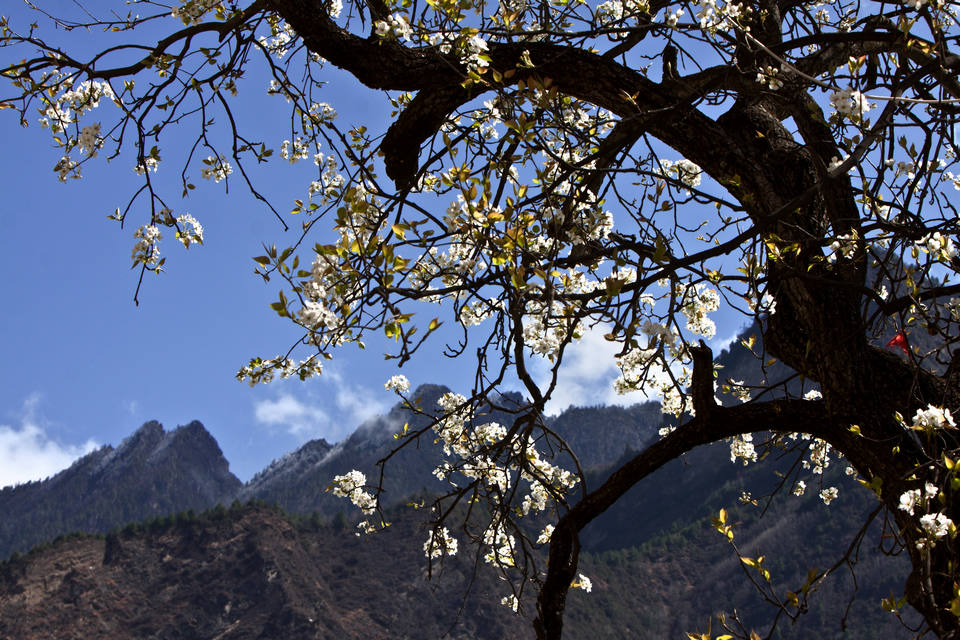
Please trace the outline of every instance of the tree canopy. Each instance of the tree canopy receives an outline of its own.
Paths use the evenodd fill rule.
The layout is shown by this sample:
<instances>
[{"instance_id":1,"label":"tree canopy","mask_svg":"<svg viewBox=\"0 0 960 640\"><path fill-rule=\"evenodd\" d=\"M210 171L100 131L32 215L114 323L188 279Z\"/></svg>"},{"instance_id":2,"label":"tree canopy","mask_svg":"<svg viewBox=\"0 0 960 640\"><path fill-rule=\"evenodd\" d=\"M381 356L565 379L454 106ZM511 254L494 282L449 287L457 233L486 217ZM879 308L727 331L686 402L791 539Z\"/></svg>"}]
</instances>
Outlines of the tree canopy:
<instances>
[{"instance_id":1,"label":"tree canopy","mask_svg":"<svg viewBox=\"0 0 960 640\"><path fill-rule=\"evenodd\" d=\"M798 451L814 474L827 455L843 456L862 483L874 491L914 569L903 594L939 638L958 637L960 590L956 533L960 448L951 412L960 408L960 358L953 359L960 315L957 250L957 127L960 99L957 4L946 0L873 1L461 0L170 0L142 0L76 19L38 14L38 26L1 22L5 85L0 106L50 131L62 151L54 169L61 181L80 176L83 164L133 151L142 186L113 216L136 228L132 258L142 274L163 270L159 244L164 232L188 246L203 241L202 221L178 210L177 194L162 193L154 179L174 130L193 141L180 170L184 195L196 187L190 175L244 187L282 219L282 205L264 197L250 168L263 162L315 162L316 172L293 209L303 230L298 242L254 258L262 277L286 283L274 311L302 328L303 339L275 358L254 358L237 376L255 385L279 376L315 376L339 346L379 334L396 341L392 356L401 366L431 340L448 341L447 355L473 360L477 375L469 394L445 396L430 435L444 445L449 461L436 472L451 489L437 500L425 553L431 560L456 551L459 537L480 543L485 561L511 579L510 607L528 584L538 588L536 631L543 638L560 638L565 597L571 587L590 587L578 570L578 532L661 465L702 444L730 440L732 457L747 462L780 449ZM589 332L600 332L619 349L617 391L655 395L676 424L599 486L585 487L573 451L569 470L551 461L566 445L543 421L569 346ZM761 324L764 361L777 358L807 384L803 394L775 379L761 389L723 378L702 340L716 332L710 314L722 308ZM395 109L393 120L343 128L326 83L339 68ZM282 142L261 139L257 120L238 116L237 104L269 82L268 92L285 101L290 133ZM357 473L337 478L334 490L357 503L377 529L377 483ZM54 29L104 31L113 43L93 51L60 44ZM498 407L516 416L511 424L484 423L482 412L517 382L527 401ZM542 511L552 520L538 535L523 518ZM416 406L405 377L386 383ZM486 506L457 525L459 504ZM424 432L401 432L397 447L413 444ZM550 366L546 384L530 373L537 362ZM801 610L795 594L780 604L790 614ZM888 348L876 339L892 327L897 335ZM716 392L734 395L741 403L717 402ZM716 528L734 535L721 513Z\"/></svg>"}]
</instances>

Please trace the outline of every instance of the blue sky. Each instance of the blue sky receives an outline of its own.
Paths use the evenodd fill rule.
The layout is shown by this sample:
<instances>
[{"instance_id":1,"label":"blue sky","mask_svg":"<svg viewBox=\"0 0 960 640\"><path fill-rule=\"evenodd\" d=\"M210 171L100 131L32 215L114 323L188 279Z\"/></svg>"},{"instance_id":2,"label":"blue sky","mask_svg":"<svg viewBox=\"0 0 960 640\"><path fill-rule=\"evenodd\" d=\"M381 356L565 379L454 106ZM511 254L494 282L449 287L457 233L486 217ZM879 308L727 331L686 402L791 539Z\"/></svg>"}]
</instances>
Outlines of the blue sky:
<instances>
[{"instance_id":1,"label":"blue sky","mask_svg":"<svg viewBox=\"0 0 960 640\"><path fill-rule=\"evenodd\" d=\"M139 272L130 270L134 223L123 229L105 217L126 202L136 185L131 156L85 164L83 179L60 184L52 170L60 155L45 131L35 124L21 129L12 110L0 111L0 124L6 152L0 158L0 255L4 365L0 373L0 486L49 476L95 446L118 443L146 420L157 419L169 429L198 418L219 442L234 472L244 480L282 454L317 436L338 441L364 420L389 408L396 400L382 385L397 369L383 360L384 345L370 340L366 352L347 346L326 368L322 376L309 382L283 381L252 389L234 379L235 372L252 356L272 357L284 351L299 337L293 326L268 309L279 288L254 276L252 256L262 254L261 243L284 245L296 239L234 179L227 194L221 185L196 180L199 188L175 210L193 213L205 227L205 245L185 250L171 237L161 246L168 259L165 274L146 277L138 307L132 302ZM640 401L644 398L618 398L609 388L615 373L611 347L597 334L588 336L569 353L554 411L573 404ZM339 111L341 125L366 124L383 131L390 111L385 98L339 76L329 85L327 100ZM264 124L264 139L276 149L284 138L282 123L290 114L281 98L267 96L252 82L242 86L239 115ZM473 367L441 357L439 344L402 370L414 384L441 382L462 391L469 389ZM278 160L260 174L262 186L284 212L294 198L303 198L310 176ZM166 139L158 178L167 181L167 193L179 194L177 157L188 141ZM18 5L3 10L16 25L24 23L25 10ZM736 329L721 322L715 348L728 340ZM96 48L102 35L87 34L82 46Z\"/></svg>"}]
</instances>

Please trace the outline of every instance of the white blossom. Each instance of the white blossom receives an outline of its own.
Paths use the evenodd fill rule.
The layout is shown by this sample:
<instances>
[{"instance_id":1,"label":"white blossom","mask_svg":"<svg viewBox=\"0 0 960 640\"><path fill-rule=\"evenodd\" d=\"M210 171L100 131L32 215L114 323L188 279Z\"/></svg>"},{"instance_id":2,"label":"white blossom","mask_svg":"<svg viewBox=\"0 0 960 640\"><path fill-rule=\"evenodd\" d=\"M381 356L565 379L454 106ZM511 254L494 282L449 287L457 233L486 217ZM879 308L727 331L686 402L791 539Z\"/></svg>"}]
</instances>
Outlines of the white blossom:
<instances>
[{"instance_id":1,"label":"white blossom","mask_svg":"<svg viewBox=\"0 0 960 640\"><path fill-rule=\"evenodd\" d=\"M586 576L581 573L579 573L577 577L571 584L571 588L579 588L583 590L588 593L592 591L592 581Z\"/></svg>"},{"instance_id":2,"label":"white blossom","mask_svg":"<svg viewBox=\"0 0 960 640\"><path fill-rule=\"evenodd\" d=\"M733 437L730 442L730 456L731 462L741 461L745 466L750 462L755 462L757 459L757 454L752 439L752 434L747 433Z\"/></svg>"},{"instance_id":3,"label":"white blossom","mask_svg":"<svg viewBox=\"0 0 960 640\"><path fill-rule=\"evenodd\" d=\"M332 491L335 496L348 498L365 514L370 515L375 511L376 505L376 500L374 496L364 490L366 483L366 478L364 474L357 470L352 470L346 474L335 476L332 483Z\"/></svg>"},{"instance_id":4,"label":"white blossom","mask_svg":"<svg viewBox=\"0 0 960 640\"><path fill-rule=\"evenodd\" d=\"M401 38L407 41L411 41L413 35L413 31L406 16L401 13L393 13L385 20L381 20L374 23L374 30L377 35L381 37L385 37L392 34L394 37Z\"/></svg>"},{"instance_id":5,"label":"white blossom","mask_svg":"<svg viewBox=\"0 0 960 640\"><path fill-rule=\"evenodd\" d=\"M829 98L831 104L837 113L855 120L859 120L864 115L876 106L868 102L867 98L858 91L851 88L847 88L832 92Z\"/></svg>"},{"instance_id":6,"label":"white blossom","mask_svg":"<svg viewBox=\"0 0 960 640\"><path fill-rule=\"evenodd\" d=\"M540 545L548 543L550 540L555 527L553 524L548 524L543 530L540 534L536 542L536 544Z\"/></svg>"},{"instance_id":7,"label":"white blossom","mask_svg":"<svg viewBox=\"0 0 960 640\"><path fill-rule=\"evenodd\" d=\"M310 156L310 150L308 145L302 137L298 136L292 142L289 140L284 140L281 145L280 152L281 157L285 159L292 164L297 162Z\"/></svg>"},{"instance_id":8,"label":"white blossom","mask_svg":"<svg viewBox=\"0 0 960 640\"><path fill-rule=\"evenodd\" d=\"M183 214L176 217L176 222L178 229L176 236L179 241L188 249L192 243L203 244L203 227L191 214Z\"/></svg>"},{"instance_id":9,"label":"white blossom","mask_svg":"<svg viewBox=\"0 0 960 640\"><path fill-rule=\"evenodd\" d=\"M136 241L132 253L133 265L141 264L145 265L147 269L157 269L159 266L160 254L158 244L162 236L159 228L154 225L145 225L138 228L134 234Z\"/></svg>"},{"instance_id":10,"label":"white blossom","mask_svg":"<svg viewBox=\"0 0 960 640\"><path fill-rule=\"evenodd\" d=\"M61 182L65 182L69 178L80 179L79 164L68 155L64 155L55 166L53 170L58 174L58 178Z\"/></svg>"},{"instance_id":11,"label":"white blossom","mask_svg":"<svg viewBox=\"0 0 960 640\"><path fill-rule=\"evenodd\" d=\"M159 166L160 158L153 156L148 156L144 158L144 162L137 165L133 171L139 175L143 175L148 172L156 172Z\"/></svg>"},{"instance_id":12,"label":"white blossom","mask_svg":"<svg viewBox=\"0 0 960 640\"><path fill-rule=\"evenodd\" d=\"M949 409L939 407L929 404L926 409L917 410L913 418L912 428L917 430L930 431L934 431L942 429L953 429L957 427Z\"/></svg>"},{"instance_id":13,"label":"white blossom","mask_svg":"<svg viewBox=\"0 0 960 640\"><path fill-rule=\"evenodd\" d=\"M99 137L101 126L99 122L83 127L78 140L81 149L85 151L90 158L96 156L101 143L100 135Z\"/></svg>"},{"instance_id":14,"label":"white blossom","mask_svg":"<svg viewBox=\"0 0 960 640\"><path fill-rule=\"evenodd\" d=\"M926 514L920 517L920 523L921 529L926 537L917 542L918 549L930 548L935 546L937 539L942 538L949 534L954 523L943 512Z\"/></svg>"},{"instance_id":15,"label":"white blossom","mask_svg":"<svg viewBox=\"0 0 960 640\"><path fill-rule=\"evenodd\" d=\"M898 509L906 512L912 516L920 499L920 489L914 489L904 492L899 498L899 505Z\"/></svg>"},{"instance_id":16,"label":"white blossom","mask_svg":"<svg viewBox=\"0 0 960 640\"><path fill-rule=\"evenodd\" d=\"M332 123L337 117L337 112L330 104L323 102L319 103L312 103L309 112L311 117L317 122L327 124Z\"/></svg>"},{"instance_id":17,"label":"white blossom","mask_svg":"<svg viewBox=\"0 0 960 640\"><path fill-rule=\"evenodd\" d=\"M202 161L206 166L201 169L201 177L205 179L212 179L218 183L228 177L233 171L232 166L227 162L223 156L218 157L210 156Z\"/></svg>"},{"instance_id":18,"label":"white blossom","mask_svg":"<svg viewBox=\"0 0 960 640\"><path fill-rule=\"evenodd\" d=\"M400 394L405 394L409 392L410 388L410 383L406 376L401 374L392 376L385 384L385 389L394 391Z\"/></svg>"},{"instance_id":19,"label":"white blossom","mask_svg":"<svg viewBox=\"0 0 960 640\"><path fill-rule=\"evenodd\" d=\"M956 257L957 251L952 238L937 231L926 235L916 243L917 247L936 258L948 260Z\"/></svg>"},{"instance_id":20,"label":"white blossom","mask_svg":"<svg viewBox=\"0 0 960 640\"><path fill-rule=\"evenodd\" d=\"M824 470L829 466L830 462L829 454L832 448L830 444L823 440L818 438L813 438L809 446L809 460L805 460L801 463L804 469L811 469L814 474L823 474Z\"/></svg>"},{"instance_id":21,"label":"white blossom","mask_svg":"<svg viewBox=\"0 0 960 640\"><path fill-rule=\"evenodd\" d=\"M458 550L458 541L452 537L446 527L442 527L439 531L439 535L435 535L436 530L430 530L426 541L423 547L426 556L431 559L438 558L445 554L451 556L456 554Z\"/></svg>"},{"instance_id":22,"label":"white blossom","mask_svg":"<svg viewBox=\"0 0 960 640\"><path fill-rule=\"evenodd\" d=\"M783 86L783 82L777 76L780 70L778 68L767 65L761 68L756 77L757 82L766 86L770 89L775 91L779 89Z\"/></svg>"},{"instance_id":23,"label":"white blossom","mask_svg":"<svg viewBox=\"0 0 960 640\"><path fill-rule=\"evenodd\" d=\"M204 15L219 5L221 0L181 0L181 6L175 7L171 10L171 16L182 21L186 25L196 24L200 22Z\"/></svg>"},{"instance_id":24,"label":"white blossom","mask_svg":"<svg viewBox=\"0 0 960 640\"><path fill-rule=\"evenodd\" d=\"M850 233L841 235L831 242L829 248L831 252L827 258L830 263L835 263L840 257L848 259L853 257L857 248L858 236L855 231Z\"/></svg>"}]
</instances>

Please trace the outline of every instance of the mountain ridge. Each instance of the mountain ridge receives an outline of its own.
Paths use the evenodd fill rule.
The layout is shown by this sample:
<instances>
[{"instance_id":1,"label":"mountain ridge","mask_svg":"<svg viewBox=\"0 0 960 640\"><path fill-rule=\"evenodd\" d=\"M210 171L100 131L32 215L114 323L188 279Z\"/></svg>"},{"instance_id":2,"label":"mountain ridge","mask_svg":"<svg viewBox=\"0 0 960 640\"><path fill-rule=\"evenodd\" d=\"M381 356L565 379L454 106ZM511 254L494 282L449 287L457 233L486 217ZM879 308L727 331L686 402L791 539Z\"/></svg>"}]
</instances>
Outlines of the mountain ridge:
<instances>
[{"instance_id":1,"label":"mountain ridge","mask_svg":"<svg viewBox=\"0 0 960 640\"><path fill-rule=\"evenodd\" d=\"M5 558L14 552L22 552L39 543L73 531L105 532L119 525L188 509L200 510L209 508L220 502L231 501L242 484L229 470L229 466L216 441L197 420L167 432L157 421L148 421L115 447L107 445L78 459L66 469L45 480L30 482L0 489L0 558Z\"/></svg>"},{"instance_id":2,"label":"mountain ridge","mask_svg":"<svg viewBox=\"0 0 960 640\"><path fill-rule=\"evenodd\" d=\"M0 638L42 638L13 620L56 617L59 638L86 637L228 638L281 637L397 637L385 630L413 621L428 625L426 612L417 608L391 608L395 593L418 594L424 563L421 551L426 515L394 506L430 487L424 481L440 456L430 438L390 463L384 503L392 521L391 546L367 553L351 532L356 516L346 502L324 491L333 475L358 467L366 471L398 442L390 436L409 421L414 429L429 426L429 416L413 415L398 403L384 416L370 420L338 444L315 439L274 462L243 486L231 473L215 441L198 421L167 432L156 421L147 422L116 447L98 449L47 481L31 483L49 493L80 486L76 479L110 479L110 485L122 485L132 469L162 468L160 475L191 479L198 468L227 471L221 503L240 497L274 502L290 513L314 514L296 520L322 533L322 549L275 520L280 511L254 506L217 507L198 516L193 513L208 507L178 506L181 516L163 518L155 501L145 514L127 519L149 521L109 532L103 541L71 536L0 565ZM738 540L748 552L767 553L779 585L799 588L807 569L829 557L838 534L859 527L859 509L872 498L865 490L841 488L841 499L857 509L830 507L825 521L815 493L799 499L781 492L771 512L778 517L759 520L756 512L736 504L740 486L759 492L779 481L769 463L732 467L724 442L696 450L642 482L583 533L584 571L595 581L595 599L572 597L567 623L573 638L604 630L611 635L658 638L696 629L716 610L740 607L751 623L767 624L771 612L753 607L750 588L724 586L740 568L724 537L711 530L709 516L726 507L738 520ZM549 422L589 462L587 484L595 488L618 463L653 440L664 420L657 405L649 403L627 407L572 407ZM828 589L814 622L796 636L780 630L772 638L897 638L899 629L877 605L877 589L862 589L871 606L856 612L864 633L851 635L823 626L845 615L836 606L849 586ZM124 585L138 593L132 574L155 581L153 589L173 589L152 615L139 610L119 591L104 597L102 584ZM903 588L906 567L869 555L862 581L883 588ZM728 365L720 375L759 384L755 358L732 349L718 358ZM86 635L71 636L67 621L77 615L77 602L93 607L114 636L89 628ZM341 596L314 590L317 580L357 594L346 611L323 607L304 613L301 604L319 598L326 606ZM479 606L480 620L503 614L502 588L485 587ZM414 392L424 407L434 407L445 386L425 385ZM622 595L636 591L640 575L653 582L651 594L636 603ZM396 560L402 553L409 574L389 573L392 581L383 582L383 568ZM35 576L58 563L71 569L55 573L39 592ZM468 616L464 632L452 631L450 637L483 637ZM195 635L175 635L170 621L195 625ZM791 547L817 551L810 559L792 559ZM115 524L99 523L101 533L123 524L124 513L114 512ZM157 490L173 488L142 474L138 479ZM517 630L509 621L492 625L501 635ZM208 594L198 586L205 579L223 587ZM215 551L227 549L236 563L221 563ZM465 544L456 562L478 558ZM18 491L0 490L0 513L6 513L4 498ZM173 575L194 585L177 592ZM779 379L790 376L777 365L768 372ZM508 420L510 414L491 413L482 420ZM834 466L825 482L844 479ZM180 489L201 499L211 492ZM435 601L436 606L460 610L460 605ZM268 594L263 607L254 606L259 594ZM275 591L273 580L294 586ZM317 619L328 627L318 636Z\"/></svg>"}]
</instances>

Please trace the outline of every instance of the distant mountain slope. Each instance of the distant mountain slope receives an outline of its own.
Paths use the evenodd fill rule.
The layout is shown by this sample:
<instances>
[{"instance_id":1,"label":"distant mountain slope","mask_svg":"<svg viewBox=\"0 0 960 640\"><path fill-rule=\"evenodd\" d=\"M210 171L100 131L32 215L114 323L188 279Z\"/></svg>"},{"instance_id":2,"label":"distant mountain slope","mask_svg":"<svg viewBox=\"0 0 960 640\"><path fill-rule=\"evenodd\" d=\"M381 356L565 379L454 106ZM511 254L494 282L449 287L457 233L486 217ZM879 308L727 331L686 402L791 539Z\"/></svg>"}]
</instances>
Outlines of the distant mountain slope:
<instances>
[{"instance_id":1,"label":"distant mountain slope","mask_svg":"<svg viewBox=\"0 0 960 640\"><path fill-rule=\"evenodd\" d=\"M335 445L316 439L270 464L245 485L232 475L217 443L198 421L166 433L158 422L147 422L115 449L108 445L76 461L71 467L50 478L0 490L0 559L72 531L104 532L130 522L191 509L200 511L214 505L256 499L277 504L293 514L319 512L328 518L352 508L347 502L325 491L334 476L359 468L374 483L379 474L376 463L388 455L398 442L393 437L408 421L412 430L429 426L430 415L417 415L399 403L387 414L364 423L347 439ZM656 405L650 403L630 408L608 407L571 409L552 421L553 428L568 440L586 467L610 464L628 448L638 448L654 437L661 417ZM391 460L385 482L384 505L391 506L404 503L411 495L444 488L431 472L441 461L441 451L428 434L418 442L412 441ZM437 399L449 389L436 385L422 385L413 395L428 414L437 411ZM511 422L511 415L494 412L479 419ZM503 402L516 402L518 398L507 397Z\"/></svg>"},{"instance_id":2,"label":"distant mountain slope","mask_svg":"<svg viewBox=\"0 0 960 640\"><path fill-rule=\"evenodd\" d=\"M599 637L677 638L695 630L705 631L710 614L737 611L743 621L764 636L778 610L767 604L747 578L726 538L712 528L711 518L726 508L740 552L749 557L763 556L779 598L785 598L787 590L798 592L811 568L823 570L838 562L877 504L874 495L845 474L843 461L835 459L822 478L823 486L839 486L839 497L827 507L818 496L819 487L808 477L805 495L795 496L787 489L774 496L768 507L764 496L774 490L794 459L773 457L747 466L732 463L726 443L701 447L672 462L639 483L585 529L581 537L584 553L580 570L594 578L596 600L570 608L566 626L574 639L592 631ZM882 598L902 594L910 566L905 557L892 557L881 550L881 528L876 521L856 553L853 566L842 565L810 599L810 612L794 624L785 619L773 638L860 640L911 638L911 634L879 606ZM740 504L739 498L745 489L758 499L758 506ZM642 621L644 633L620 635L625 625L636 625ZM596 488L604 474L591 474L587 483ZM624 600L622 593L638 593L636 598ZM840 628L846 614L848 630ZM856 586L851 578L851 568L856 572Z\"/></svg>"},{"instance_id":3,"label":"distant mountain slope","mask_svg":"<svg viewBox=\"0 0 960 640\"><path fill-rule=\"evenodd\" d=\"M324 441L311 441L295 451L274 462L243 487L237 496L242 501L257 499L277 504L287 511L297 513L319 512L329 516L349 508L349 504L325 491L334 476L356 469L362 470L373 483L378 476L376 463L387 455L399 442L392 437L409 421L411 429L423 428L430 424L430 417L415 414L398 403L389 413L366 421L346 439L331 447ZM440 450L432 445L432 439L425 438L421 447L412 442L391 461L385 485L384 504L397 504L404 498L423 489L438 489L440 485L430 472L440 462ZM436 385L423 385L414 392L413 397L418 398L426 411L435 410L438 398L449 389Z\"/></svg>"},{"instance_id":4,"label":"distant mountain slope","mask_svg":"<svg viewBox=\"0 0 960 640\"><path fill-rule=\"evenodd\" d=\"M73 531L103 532L124 523L188 509L203 510L220 502L232 500L242 483L230 472L218 444L198 421L168 432L157 422L147 422L116 448L106 446L79 459L69 468L45 480L0 489L0 559L16 551L25 551L36 544Z\"/></svg>"},{"instance_id":5,"label":"distant mountain slope","mask_svg":"<svg viewBox=\"0 0 960 640\"><path fill-rule=\"evenodd\" d=\"M443 572L428 583L421 543L425 534L410 513L399 514L390 530L364 538L328 527L295 528L274 509L250 506L214 510L199 518L178 518L126 530L103 539L86 538L66 539L0 567L0 640L83 640L133 638L204 640L411 639L497 640L529 636L529 624L498 604L506 587L487 571L471 584L473 558L468 553L446 561Z\"/></svg>"},{"instance_id":6,"label":"distant mountain slope","mask_svg":"<svg viewBox=\"0 0 960 640\"><path fill-rule=\"evenodd\" d=\"M380 477L377 462L387 457L401 442L393 438L407 423L411 432L427 427L438 410L437 400L450 390L443 386L426 384L416 389L411 396L427 415L417 414L398 402L388 414L366 421L348 438L332 447L323 440L311 441L295 451L275 461L243 487L237 497L242 501L256 499L278 504L287 511L295 513L320 512L328 516L350 508L348 503L325 491L334 476L356 469L363 471L372 484ZM610 465L628 450L636 450L655 439L663 418L657 403L648 403L627 408L614 407L571 408L549 421L550 426L568 442L585 468ZM409 441L388 463L382 498L386 506L401 504L413 494L442 491L446 487L431 474L442 460L442 451L428 432L418 441ZM497 421L509 425L515 418L505 412L493 411L477 418L477 422ZM509 406L520 402L519 394L502 397L499 405ZM569 459L560 458L559 463L570 468Z\"/></svg>"},{"instance_id":7,"label":"distant mountain slope","mask_svg":"<svg viewBox=\"0 0 960 640\"><path fill-rule=\"evenodd\" d=\"M240 505L132 526L103 538L72 537L38 548L26 556L0 565L0 640L87 640L125 638L200 640L416 639L493 640L532 636L533 592L529 587L522 617L498 603L510 588L481 563L474 581L475 553L466 545L428 578L420 541L426 536L417 512L399 508L388 515L394 524L383 533L358 537L348 529L309 520L295 525L273 508ZM711 615L736 608L747 625L765 625L776 613L750 587L724 537L700 523L656 537L641 547L583 556L580 570L594 581L592 594L574 590L569 595L564 637L656 639L685 637L687 631L704 630ZM847 619L848 632L841 630L851 586L834 580L811 600L809 613L795 626L784 620L774 639L905 640L913 635L878 607L878 597L898 588L900 576L887 574L889 560L868 559L857 566L861 595ZM774 520L765 530L737 528L745 553L768 544L767 562L780 592L798 587L788 565L829 559L847 542L843 525L829 513ZM791 557L793 540L802 539L806 552L797 563Z\"/></svg>"}]
</instances>

